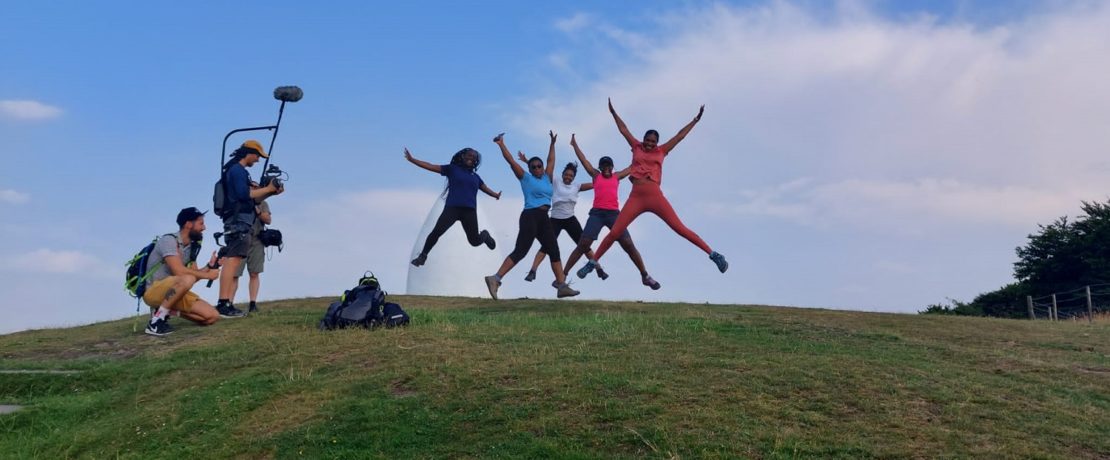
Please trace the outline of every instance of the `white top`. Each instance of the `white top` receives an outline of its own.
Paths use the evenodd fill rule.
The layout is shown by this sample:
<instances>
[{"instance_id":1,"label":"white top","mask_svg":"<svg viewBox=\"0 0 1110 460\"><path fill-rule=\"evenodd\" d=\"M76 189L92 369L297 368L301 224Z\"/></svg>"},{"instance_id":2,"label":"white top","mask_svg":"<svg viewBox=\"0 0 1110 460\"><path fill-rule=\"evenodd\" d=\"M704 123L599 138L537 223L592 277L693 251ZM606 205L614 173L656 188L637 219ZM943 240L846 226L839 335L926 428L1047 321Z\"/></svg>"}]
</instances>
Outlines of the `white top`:
<instances>
[{"instance_id":1,"label":"white top","mask_svg":"<svg viewBox=\"0 0 1110 460\"><path fill-rule=\"evenodd\" d=\"M567 219L575 216L574 212L580 189L580 185L575 183L568 185L563 183L559 176L553 185L552 206L550 213L550 217L556 219Z\"/></svg>"}]
</instances>

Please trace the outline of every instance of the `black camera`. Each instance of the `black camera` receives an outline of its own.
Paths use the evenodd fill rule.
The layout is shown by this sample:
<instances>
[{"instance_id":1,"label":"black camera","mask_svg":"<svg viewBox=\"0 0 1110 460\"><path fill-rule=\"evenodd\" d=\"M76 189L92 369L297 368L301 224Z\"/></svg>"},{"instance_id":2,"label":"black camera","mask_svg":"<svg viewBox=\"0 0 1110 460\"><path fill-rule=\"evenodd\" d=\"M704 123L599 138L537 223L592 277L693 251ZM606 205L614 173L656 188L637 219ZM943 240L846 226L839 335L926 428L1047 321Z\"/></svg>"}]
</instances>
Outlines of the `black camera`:
<instances>
[{"instance_id":1,"label":"black camera","mask_svg":"<svg viewBox=\"0 0 1110 460\"><path fill-rule=\"evenodd\" d=\"M288 180L289 176L276 165L270 164L261 176L259 184L262 188L267 186L272 182L278 190L284 187L284 181Z\"/></svg>"}]
</instances>

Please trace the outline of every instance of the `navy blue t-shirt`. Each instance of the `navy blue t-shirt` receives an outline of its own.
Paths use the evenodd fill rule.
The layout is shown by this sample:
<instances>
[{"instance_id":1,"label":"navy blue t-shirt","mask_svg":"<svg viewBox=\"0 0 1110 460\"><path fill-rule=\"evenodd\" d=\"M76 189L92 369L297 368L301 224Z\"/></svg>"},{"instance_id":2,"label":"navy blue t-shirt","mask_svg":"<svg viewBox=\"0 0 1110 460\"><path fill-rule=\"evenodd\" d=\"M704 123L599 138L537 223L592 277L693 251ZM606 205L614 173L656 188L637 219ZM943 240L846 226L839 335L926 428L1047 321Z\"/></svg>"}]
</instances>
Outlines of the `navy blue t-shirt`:
<instances>
[{"instance_id":1,"label":"navy blue t-shirt","mask_svg":"<svg viewBox=\"0 0 1110 460\"><path fill-rule=\"evenodd\" d=\"M476 208L476 194L480 187L484 183L480 177L475 171L462 167L450 164L440 166L441 171L440 174L448 178L448 191L445 206L451 206L471 208Z\"/></svg>"}]
</instances>

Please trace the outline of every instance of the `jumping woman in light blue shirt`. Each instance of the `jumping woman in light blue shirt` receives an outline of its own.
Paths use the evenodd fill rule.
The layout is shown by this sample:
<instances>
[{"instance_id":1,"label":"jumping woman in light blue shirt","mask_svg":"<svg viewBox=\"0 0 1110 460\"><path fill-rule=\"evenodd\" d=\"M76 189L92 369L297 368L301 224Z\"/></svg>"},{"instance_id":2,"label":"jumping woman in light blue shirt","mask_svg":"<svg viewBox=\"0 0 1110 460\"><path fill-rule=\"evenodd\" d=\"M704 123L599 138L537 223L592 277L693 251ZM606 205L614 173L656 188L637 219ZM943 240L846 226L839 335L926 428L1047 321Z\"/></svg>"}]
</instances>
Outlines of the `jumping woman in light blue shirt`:
<instances>
[{"instance_id":1,"label":"jumping woman in light blue shirt","mask_svg":"<svg viewBox=\"0 0 1110 460\"><path fill-rule=\"evenodd\" d=\"M553 175L556 134L549 132L550 142L547 165L538 157L529 158L527 173L515 162L509 150L504 144L503 133L494 138L494 142L499 146L503 156L520 182L525 202L524 208L519 219L519 228L514 250L504 261L496 274L484 278L492 298L497 299L497 292L504 276L527 255L534 240L538 240L544 253L548 254L556 281L558 298L579 295L578 291L572 289L566 284L558 247L548 213L553 192Z\"/></svg>"}]
</instances>

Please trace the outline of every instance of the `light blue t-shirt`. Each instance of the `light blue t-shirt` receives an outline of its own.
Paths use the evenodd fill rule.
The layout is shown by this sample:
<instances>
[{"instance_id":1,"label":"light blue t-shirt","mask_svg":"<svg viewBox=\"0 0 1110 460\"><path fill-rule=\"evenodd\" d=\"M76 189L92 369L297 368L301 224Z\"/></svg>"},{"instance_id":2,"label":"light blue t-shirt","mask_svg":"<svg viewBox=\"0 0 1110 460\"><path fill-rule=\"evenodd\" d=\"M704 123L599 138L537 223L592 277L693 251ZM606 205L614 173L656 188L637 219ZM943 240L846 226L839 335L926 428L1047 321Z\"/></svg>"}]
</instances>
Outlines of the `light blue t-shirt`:
<instances>
[{"instance_id":1,"label":"light blue t-shirt","mask_svg":"<svg viewBox=\"0 0 1110 460\"><path fill-rule=\"evenodd\" d=\"M525 202L524 209L532 209L544 206L550 206L553 192L552 184L546 174L538 178L526 172L520 181Z\"/></svg>"}]
</instances>

